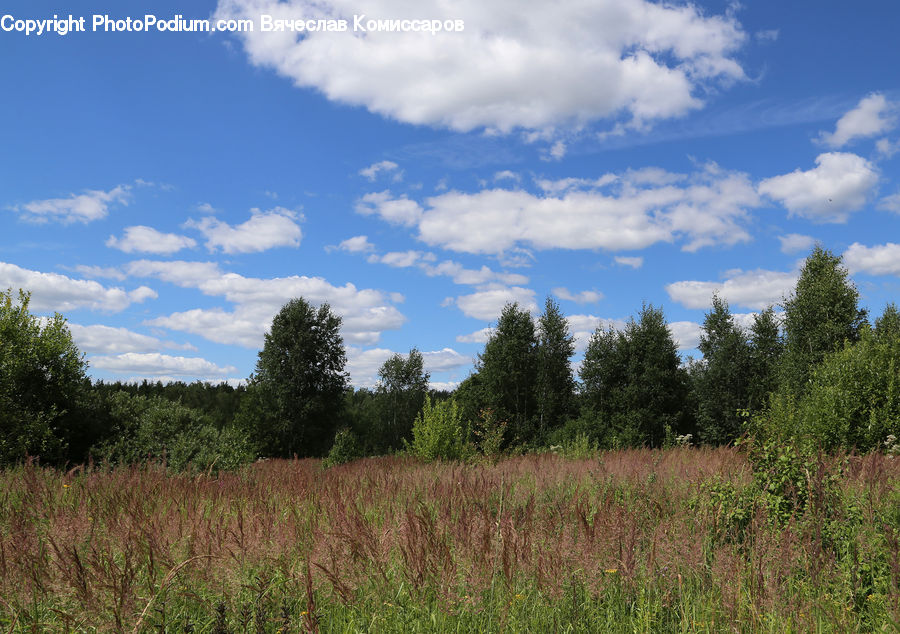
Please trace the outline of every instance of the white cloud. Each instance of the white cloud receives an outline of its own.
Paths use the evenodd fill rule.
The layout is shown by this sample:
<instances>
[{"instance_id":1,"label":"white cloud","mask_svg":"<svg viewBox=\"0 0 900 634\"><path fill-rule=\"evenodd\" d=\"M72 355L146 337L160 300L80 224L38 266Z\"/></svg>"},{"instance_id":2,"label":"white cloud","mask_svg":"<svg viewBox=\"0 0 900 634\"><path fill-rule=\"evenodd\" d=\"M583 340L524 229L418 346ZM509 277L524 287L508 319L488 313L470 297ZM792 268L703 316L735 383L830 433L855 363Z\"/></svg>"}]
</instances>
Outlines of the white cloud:
<instances>
[{"instance_id":1,"label":"white cloud","mask_svg":"<svg viewBox=\"0 0 900 634\"><path fill-rule=\"evenodd\" d=\"M721 281L679 281L666 286L666 291L673 300L688 308L697 309L708 309L711 305L712 295L717 293L731 305L742 306L753 309L762 309L778 303L792 291L797 279L797 272L781 272L758 269L753 271L734 270L728 273L729 277Z\"/></svg>"},{"instance_id":2,"label":"white cloud","mask_svg":"<svg viewBox=\"0 0 900 634\"><path fill-rule=\"evenodd\" d=\"M495 173L493 177L493 181L509 180L517 183L521 181L521 177L518 173L508 170L504 170Z\"/></svg>"},{"instance_id":3,"label":"white cloud","mask_svg":"<svg viewBox=\"0 0 900 634\"><path fill-rule=\"evenodd\" d=\"M420 219L422 214L422 209L417 203L404 197L393 200L389 191L365 194L356 204L356 212L365 215L378 215L384 220L394 224L401 224L407 226L415 225Z\"/></svg>"},{"instance_id":4,"label":"white cloud","mask_svg":"<svg viewBox=\"0 0 900 634\"><path fill-rule=\"evenodd\" d=\"M219 0L216 16L256 20L255 30L240 35L251 64L273 69L300 87L317 89L332 101L363 106L380 115L407 123L449 127L460 132L480 128L506 132L516 128L545 129L609 118L627 119L632 126L683 115L704 105L700 97L707 88L743 79L745 73L732 56L748 38L732 15L708 16L692 5L657 4L645 0L545 3L529 5L526 11L516 0L442 2L427 0L411 5L392 0L297 0L287 3L274 0ZM444 20L465 19L463 32L353 32L353 14L364 14L367 19L429 18ZM259 22L261 13L280 19L332 18L349 20L347 32L262 33Z\"/></svg>"},{"instance_id":5,"label":"white cloud","mask_svg":"<svg viewBox=\"0 0 900 634\"><path fill-rule=\"evenodd\" d=\"M794 254L810 250L816 242L815 238L806 235L796 234L789 234L777 237L781 243L781 252L787 254Z\"/></svg>"},{"instance_id":6,"label":"white cloud","mask_svg":"<svg viewBox=\"0 0 900 634\"><path fill-rule=\"evenodd\" d=\"M121 239L111 235L106 242L106 246L120 250L127 253L140 252L159 254L171 254L185 248L192 248L197 244L194 239L180 235L160 232L150 227L138 225L125 228L125 234Z\"/></svg>"},{"instance_id":7,"label":"white cloud","mask_svg":"<svg viewBox=\"0 0 900 634\"><path fill-rule=\"evenodd\" d=\"M881 199L878 204L878 208L884 210L896 213L900 213L900 193L887 196Z\"/></svg>"},{"instance_id":8,"label":"white cloud","mask_svg":"<svg viewBox=\"0 0 900 634\"><path fill-rule=\"evenodd\" d=\"M375 248L365 235L360 235L349 238L339 243L338 248L351 253L364 253L373 251Z\"/></svg>"},{"instance_id":9,"label":"white cloud","mask_svg":"<svg viewBox=\"0 0 900 634\"><path fill-rule=\"evenodd\" d=\"M63 313L81 308L112 312L118 312L133 304L158 297L156 292L146 286L142 286L130 291L117 287L106 287L93 280L80 280L56 273L47 273L26 269L13 264L0 262L0 288L21 288L31 292L31 309L38 311L55 311Z\"/></svg>"},{"instance_id":10,"label":"white cloud","mask_svg":"<svg viewBox=\"0 0 900 634\"><path fill-rule=\"evenodd\" d=\"M375 163L359 171L359 174L367 179L371 182L375 181L379 173L384 172L395 172L399 167L397 163L387 160L383 160L383 161ZM396 172L393 179L398 181L401 174L400 172Z\"/></svg>"},{"instance_id":11,"label":"white cloud","mask_svg":"<svg viewBox=\"0 0 900 634\"><path fill-rule=\"evenodd\" d=\"M219 249L228 254L258 252L277 247L298 247L302 238L302 230L295 220L302 220L302 216L293 211L280 207L276 207L265 212L257 208L251 209L251 218L241 224L233 226L214 217L205 217L198 221L192 220L188 221L185 226L199 230L206 237L206 246L209 251L214 252Z\"/></svg>"},{"instance_id":12,"label":"white cloud","mask_svg":"<svg viewBox=\"0 0 900 634\"><path fill-rule=\"evenodd\" d=\"M880 157L889 159L895 155L900 149L900 139L893 142L886 138L881 138L876 143L876 150Z\"/></svg>"},{"instance_id":13,"label":"white cloud","mask_svg":"<svg viewBox=\"0 0 900 634\"><path fill-rule=\"evenodd\" d=\"M644 258L640 256L615 256L614 260L617 264L630 267L634 269L638 269L642 267L644 260Z\"/></svg>"},{"instance_id":14,"label":"white cloud","mask_svg":"<svg viewBox=\"0 0 900 634\"><path fill-rule=\"evenodd\" d=\"M484 344L489 340L493 333L494 329L489 327L486 327L465 335L459 335L456 337L456 341L462 343L471 343Z\"/></svg>"},{"instance_id":15,"label":"white cloud","mask_svg":"<svg viewBox=\"0 0 900 634\"><path fill-rule=\"evenodd\" d=\"M427 371L431 373L451 371L471 364L473 360L471 357L461 354L450 348L444 348L437 351L427 351L422 353L424 364Z\"/></svg>"},{"instance_id":16,"label":"white cloud","mask_svg":"<svg viewBox=\"0 0 900 634\"><path fill-rule=\"evenodd\" d=\"M696 348L699 344L701 331L701 324L690 321L678 321L669 323L668 326L678 349L681 350L688 350Z\"/></svg>"},{"instance_id":17,"label":"white cloud","mask_svg":"<svg viewBox=\"0 0 900 634\"><path fill-rule=\"evenodd\" d=\"M582 291L578 293L573 293L564 287L557 287L552 289L552 293L562 300L571 301L581 304L590 303L595 303L599 301L603 298L603 294L596 291Z\"/></svg>"},{"instance_id":18,"label":"white cloud","mask_svg":"<svg viewBox=\"0 0 900 634\"><path fill-rule=\"evenodd\" d=\"M131 331L125 328L119 328L102 325L83 325L68 323L70 331L79 349L83 352L108 354L115 353L155 351L164 346L163 342L156 338Z\"/></svg>"},{"instance_id":19,"label":"white cloud","mask_svg":"<svg viewBox=\"0 0 900 634\"><path fill-rule=\"evenodd\" d=\"M450 276L455 284L479 286L490 283L498 283L508 285L519 285L528 283L528 277L520 274L501 272L497 272L484 265L479 269L468 269L453 260L445 260L436 265L423 264L422 269L430 276Z\"/></svg>"},{"instance_id":20,"label":"white cloud","mask_svg":"<svg viewBox=\"0 0 900 634\"><path fill-rule=\"evenodd\" d=\"M895 112L897 105L890 102L880 93L872 93L860 101L855 108L846 113L838 120L834 133L821 133L820 138L823 143L833 148L840 148L859 138L866 138L882 134L893 128L896 122Z\"/></svg>"},{"instance_id":21,"label":"white cloud","mask_svg":"<svg viewBox=\"0 0 900 634\"><path fill-rule=\"evenodd\" d=\"M832 152L819 155L816 159L816 167L806 171L797 170L791 173L774 177L761 181L758 188L760 193L780 202L791 214L822 222L846 222L849 213L860 210L877 184L879 177L876 169L868 160L851 153Z\"/></svg>"},{"instance_id":22,"label":"white cloud","mask_svg":"<svg viewBox=\"0 0 900 634\"><path fill-rule=\"evenodd\" d=\"M128 205L130 185L120 185L108 191L96 190L88 190L81 194L72 194L67 198L37 200L11 207L12 211L19 212L21 219L41 223L53 220L68 224L76 222L86 223L106 217L111 205L117 204Z\"/></svg>"},{"instance_id":23,"label":"white cloud","mask_svg":"<svg viewBox=\"0 0 900 634\"><path fill-rule=\"evenodd\" d=\"M407 268L421 263L427 261L435 261L435 254L412 250L403 252L389 252L382 255L372 255L367 259L371 263L381 263L396 268Z\"/></svg>"},{"instance_id":24,"label":"white cloud","mask_svg":"<svg viewBox=\"0 0 900 634\"><path fill-rule=\"evenodd\" d=\"M106 267L86 265L76 265L70 269L88 278L100 278L113 279L121 281L127 277L122 271L114 267Z\"/></svg>"},{"instance_id":25,"label":"white cloud","mask_svg":"<svg viewBox=\"0 0 900 634\"><path fill-rule=\"evenodd\" d=\"M843 261L851 273L863 272L875 275L900 275L900 244L888 243L871 247L867 247L859 243L854 243L843 253Z\"/></svg>"},{"instance_id":26,"label":"white cloud","mask_svg":"<svg viewBox=\"0 0 900 634\"><path fill-rule=\"evenodd\" d=\"M342 317L342 335L347 342L371 344L377 341L383 330L400 328L406 318L391 304L392 298L379 290L359 289L351 283L336 287L320 277L295 276L274 278L255 278L224 272L213 262L154 261L140 260L129 264L126 269L131 275L154 277L187 288L195 288L210 296L221 296L235 305L234 311L218 308L189 310L149 320L147 324L200 335L211 341L254 348L262 346L264 332L270 327L272 318L290 298L302 297L313 304L329 303L333 311Z\"/></svg>"},{"instance_id":27,"label":"white cloud","mask_svg":"<svg viewBox=\"0 0 900 634\"><path fill-rule=\"evenodd\" d=\"M224 377L237 372L237 368L231 365L222 367L202 358L164 355L157 353L140 353L128 352L122 354L90 357L89 362L92 367L117 373L143 374L153 376L169 375L193 377Z\"/></svg>"},{"instance_id":28,"label":"white cloud","mask_svg":"<svg viewBox=\"0 0 900 634\"><path fill-rule=\"evenodd\" d=\"M520 308L532 312L538 308L535 302L535 292L530 289L515 286L509 287L500 286L483 289L471 294L457 297L455 302L458 308L467 316L486 321L496 321L505 305L511 303L517 302Z\"/></svg>"},{"instance_id":29,"label":"white cloud","mask_svg":"<svg viewBox=\"0 0 900 634\"><path fill-rule=\"evenodd\" d=\"M656 243L681 241L683 250L692 251L710 245L730 245L750 240L750 236L744 226L749 220L747 209L760 205L759 197L746 174L726 172L710 163L680 185L670 184L659 185L656 180L644 178L643 172L625 173L615 180L613 193L599 192L593 182L571 181L560 194L540 196L521 190L489 189L472 194L453 191L428 198L426 209L409 218L410 224L418 218L419 238L428 244L463 252L498 254L524 246L540 249L593 249L624 250L641 249Z\"/></svg>"}]
</instances>

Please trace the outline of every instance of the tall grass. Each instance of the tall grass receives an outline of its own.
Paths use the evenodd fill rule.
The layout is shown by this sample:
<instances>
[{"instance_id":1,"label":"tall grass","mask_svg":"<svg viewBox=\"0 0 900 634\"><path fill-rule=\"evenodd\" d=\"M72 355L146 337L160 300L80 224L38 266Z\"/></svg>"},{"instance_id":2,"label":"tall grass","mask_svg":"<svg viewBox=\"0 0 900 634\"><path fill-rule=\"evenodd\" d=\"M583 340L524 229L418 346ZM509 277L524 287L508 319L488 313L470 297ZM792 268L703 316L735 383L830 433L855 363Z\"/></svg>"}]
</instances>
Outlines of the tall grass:
<instances>
[{"instance_id":1,"label":"tall grass","mask_svg":"<svg viewBox=\"0 0 900 634\"><path fill-rule=\"evenodd\" d=\"M825 460L820 473L809 474L810 502L777 522L764 504L743 503L753 490L753 475L744 454L729 448L613 451L579 461L548 454L507 458L495 464L425 464L399 457L367 459L324 470L316 460L259 462L238 473L203 476L172 475L157 467L58 471L27 465L0 474L0 631L166 631L170 632L379 631L865 631L899 627L900 461L876 454ZM813 489L836 473L836 495L826 501Z\"/></svg>"}]
</instances>

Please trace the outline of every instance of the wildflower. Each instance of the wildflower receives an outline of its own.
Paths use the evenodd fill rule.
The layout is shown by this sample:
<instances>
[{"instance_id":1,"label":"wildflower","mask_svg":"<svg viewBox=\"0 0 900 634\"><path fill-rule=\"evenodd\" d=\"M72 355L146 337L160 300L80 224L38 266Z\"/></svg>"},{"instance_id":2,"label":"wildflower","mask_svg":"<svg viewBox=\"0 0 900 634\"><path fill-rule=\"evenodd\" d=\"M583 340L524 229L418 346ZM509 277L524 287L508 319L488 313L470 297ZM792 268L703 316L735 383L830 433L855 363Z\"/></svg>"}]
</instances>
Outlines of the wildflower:
<instances>
[{"instance_id":1,"label":"wildflower","mask_svg":"<svg viewBox=\"0 0 900 634\"><path fill-rule=\"evenodd\" d=\"M63 488L68 488L71 486L68 484L62 484Z\"/></svg>"},{"instance_id":2,"label":"wildflower","mask_svg":"<svg viewBox=\"0 0 900 634\"><path fill-rule=\"evenodd\" d=\"M521 600L524 599L524 595L522 594L516 594L515 597L517 600Z\"/></svg>"},{"instance_id":3,"label":"wildflower","mask_svg":"<svg viewBox=\"0 0 900 634\"><path fill-rule=\"evenodd\" d=\"M605 571L604 572L608 574L615 574L619 571L618 570L617 568L608 568L610 569L605 569Z\"/></svg>"}]
</instances>

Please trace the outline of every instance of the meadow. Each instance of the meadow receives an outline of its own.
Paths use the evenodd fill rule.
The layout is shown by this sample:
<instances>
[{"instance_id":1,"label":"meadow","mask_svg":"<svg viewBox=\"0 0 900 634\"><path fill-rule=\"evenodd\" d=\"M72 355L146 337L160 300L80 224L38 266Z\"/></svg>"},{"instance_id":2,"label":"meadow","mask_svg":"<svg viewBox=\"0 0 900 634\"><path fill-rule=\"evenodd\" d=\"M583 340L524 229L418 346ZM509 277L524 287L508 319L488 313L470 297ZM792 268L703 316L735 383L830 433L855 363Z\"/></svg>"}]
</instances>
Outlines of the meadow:
<instances>
[{"instance_id":1,"label":"meadow","mask_svg":"<svg viewBox=\"0 0 900 634\"><path fill-rule=\"evenodd\" d=\"M781 451L760 469L742 448L627 449L571 456L544 453L465 463L424 463L408 457L367 458L324 470L320 460L263 460L232 473L176 474L157 466L56 470L30 464L0 471L0 632L335 632L896 631L900 622L900 460L883 454L819 456L803 464Z\"/></svg>"}]
</instances>

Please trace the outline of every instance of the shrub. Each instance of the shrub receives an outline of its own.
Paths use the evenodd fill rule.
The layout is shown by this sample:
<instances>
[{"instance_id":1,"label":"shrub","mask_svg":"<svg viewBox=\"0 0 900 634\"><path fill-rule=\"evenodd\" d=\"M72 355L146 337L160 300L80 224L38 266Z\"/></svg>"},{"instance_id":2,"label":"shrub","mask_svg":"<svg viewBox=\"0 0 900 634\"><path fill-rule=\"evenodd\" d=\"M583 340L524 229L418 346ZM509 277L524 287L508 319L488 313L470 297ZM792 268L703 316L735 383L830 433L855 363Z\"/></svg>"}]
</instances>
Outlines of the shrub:
<instances>
[{"instance_id":1,"label":"shrub","mask_svg":"<svg viewBox=\"0 0 900 634\"><path fill-rule=\"evenodd\" d=\"M18 301L14 300L12 291L0 292L0 465L23 461L27 455L42 457L46 463L65 461L68 441L75 430L82 425L79 407L87 387L86 364L72 339L64 318L58 314L45 321L29 313L30 294L19 290Z\"/></svg>"},{"instance_id":2,"label":"shrub","mask_svg":"<svg viewBox=\"0 0 900 634\"><path fill-rule=\"evenodd\" d=\"M107 398L107 406L113 426L110 438L95 449L98 455L112 464L134 464L148 461L165 463L174 470L205 470L233 469L255 458L255 450L244 433L231 425L219 430L199 411L159 397L132 396L124 392L115 392Z\"/></svg>"},{"instance_id":3,"label":"shrub","mask_svg":"<svg viewBox=\"0 0 900 634\"><path fill-rule=\"evenodd\" d=\"M413 442L406 445L410 453L426 461L443 460L461 460L471 455L471 447L467 441L466 427L463 423L460 410L455 400L451 399L434 404L428 395L423 409L413 425Z\"/></svg>"},{"instance_id":4,"label":"shrub","mask_svg":"<svg viewBox=\"0 0 900 634\"><path fill-rule=\"evenodd\" d=\"M327 456L323 461L323 466L327 468L350 462L359 458L363 457L364 454L356 436L352 430L345 428L338 431L335 436L334 442Z\"/></svg>"}]
</instances>

